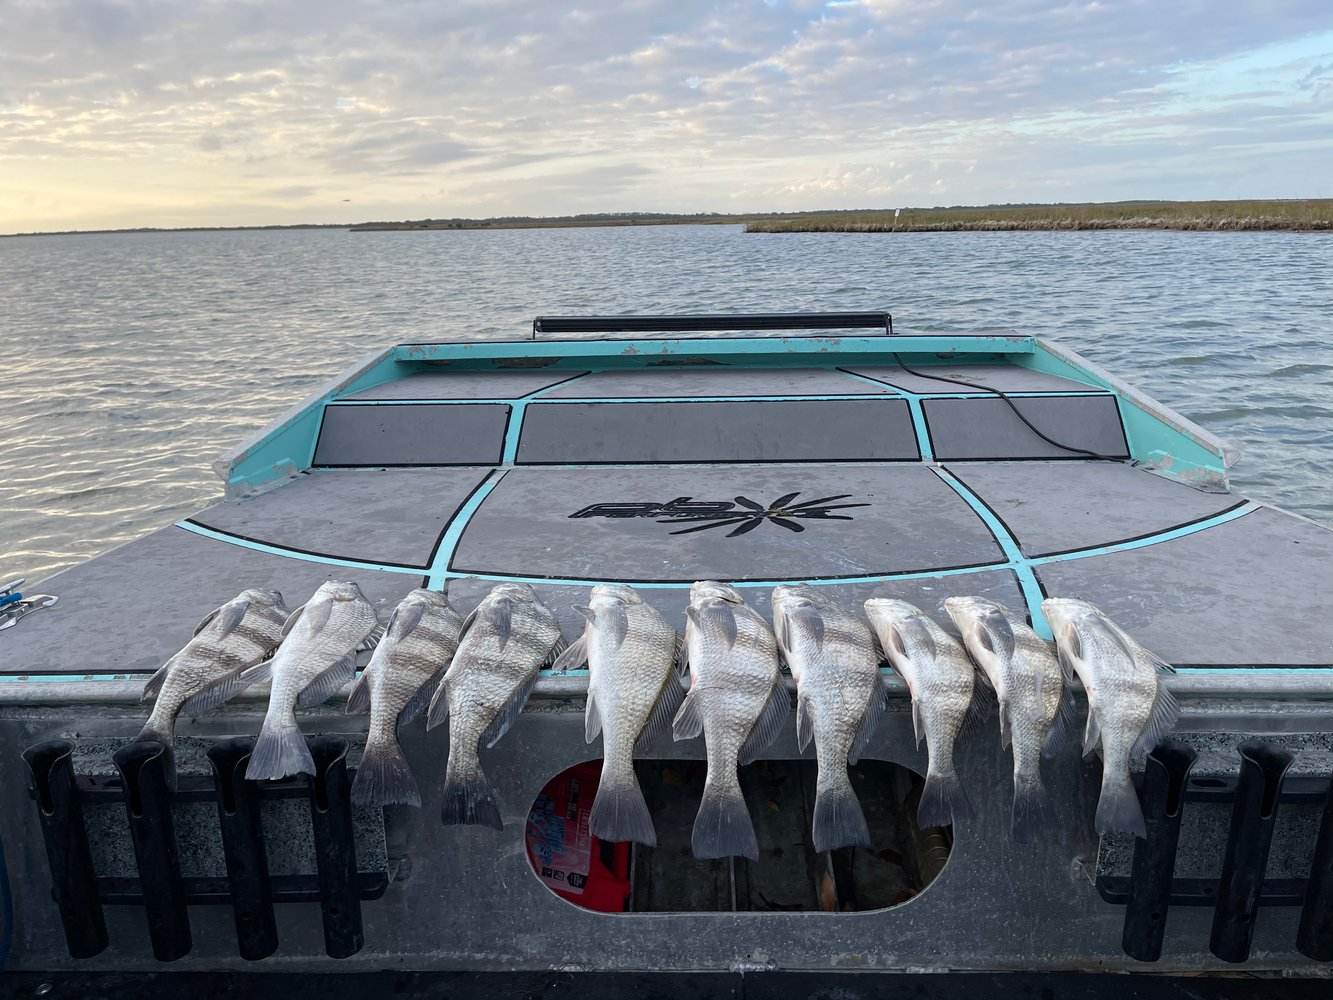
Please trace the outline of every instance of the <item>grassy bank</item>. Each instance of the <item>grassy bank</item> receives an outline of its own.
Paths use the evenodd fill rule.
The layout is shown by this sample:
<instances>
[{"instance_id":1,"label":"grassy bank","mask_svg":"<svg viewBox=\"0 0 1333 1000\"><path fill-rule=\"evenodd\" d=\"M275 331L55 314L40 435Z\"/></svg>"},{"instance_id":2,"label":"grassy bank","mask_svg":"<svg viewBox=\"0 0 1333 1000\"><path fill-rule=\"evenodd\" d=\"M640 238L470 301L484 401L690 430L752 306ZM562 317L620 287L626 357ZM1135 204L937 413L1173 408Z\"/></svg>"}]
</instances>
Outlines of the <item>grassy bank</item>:
<instances>
[{"instance_id":1,"label":"grassy bank","mask_svg":"<svg viewBox=\"0 0 1333 1000\"><path fill-rule=\"evenodd\" d=\"M894 232L1154 229L1214 231L1302 231L1333 230L1333 199L1278 201L1137 202L1064 205L1011 205L971 208L902 209L896 220L893 211L813 213L750 221L746 232Z\"/></svg>"}]
</instances>

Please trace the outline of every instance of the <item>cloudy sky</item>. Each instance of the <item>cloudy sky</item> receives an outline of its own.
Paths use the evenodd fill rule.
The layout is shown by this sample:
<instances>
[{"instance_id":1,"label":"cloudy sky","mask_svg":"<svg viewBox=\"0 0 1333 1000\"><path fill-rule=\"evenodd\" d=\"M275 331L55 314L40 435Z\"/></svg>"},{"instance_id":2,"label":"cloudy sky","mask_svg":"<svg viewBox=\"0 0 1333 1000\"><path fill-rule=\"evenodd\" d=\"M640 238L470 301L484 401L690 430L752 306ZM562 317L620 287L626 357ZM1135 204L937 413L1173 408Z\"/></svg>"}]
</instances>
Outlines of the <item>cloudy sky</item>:
<instances>
[{"instance_id":1,"label":"cloudy sky","mask_svg":"<svg viewBox=\"0 0 1333 1000\"><path fill-rule=\"evenodd\" d=\"M0 232L133 226L223 225L638 210L722 212L1144 198L1333 197L1333 5L1327 0L1181 0L1062 3L1057 0L714 0L639 0L570 4L547 0L0 0Z\"/></svg>"}]
</instances>

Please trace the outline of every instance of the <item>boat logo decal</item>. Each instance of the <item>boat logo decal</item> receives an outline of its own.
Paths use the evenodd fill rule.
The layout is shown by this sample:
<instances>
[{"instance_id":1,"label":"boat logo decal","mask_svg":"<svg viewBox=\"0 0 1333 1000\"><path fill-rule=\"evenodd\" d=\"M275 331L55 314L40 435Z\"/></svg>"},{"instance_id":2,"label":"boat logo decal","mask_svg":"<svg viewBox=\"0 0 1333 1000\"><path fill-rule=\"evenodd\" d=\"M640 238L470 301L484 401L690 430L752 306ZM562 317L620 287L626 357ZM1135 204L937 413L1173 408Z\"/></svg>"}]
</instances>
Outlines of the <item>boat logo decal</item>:
<instances>
[{"instance_id":1,"label":"boat logo decal","mask_svg":"<svg viewBox=\"0 0 1333 1000\"><path fill-rule=\"evenodd\" d=\"M852 516L833 512L870 505L866 503L833 503L850 498L851 494L833 495L795 504L800 491L787 494L766 505L744 496L736 496L733 501L696 501L690 496L678 497L665 503L639 502L593 504L570 514L569 518L650 518L667 525L691 524L669 533L676 535L727 527L733 528L724 537L732 537L752 531L766 521L793 532L805 531L802 520L852 520Z\"/></svg>"}]
</instances>

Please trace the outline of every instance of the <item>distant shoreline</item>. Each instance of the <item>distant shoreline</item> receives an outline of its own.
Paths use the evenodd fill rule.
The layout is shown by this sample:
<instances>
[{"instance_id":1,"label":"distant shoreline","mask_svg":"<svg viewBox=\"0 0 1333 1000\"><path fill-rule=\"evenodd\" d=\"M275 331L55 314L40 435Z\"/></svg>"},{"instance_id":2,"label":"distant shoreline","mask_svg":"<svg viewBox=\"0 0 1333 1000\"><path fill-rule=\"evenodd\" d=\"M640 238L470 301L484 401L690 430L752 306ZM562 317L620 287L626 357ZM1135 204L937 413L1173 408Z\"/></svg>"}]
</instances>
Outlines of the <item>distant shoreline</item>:
<instances>
[{"instance_id":1,"label":"distant shoreline","mask_svg":"<svg viewBox=\"0 0 1333 1000\"><path fill-rule=\"evenodd\" d=\"M0 234L9 238L32 236L304 230L339 229L354 233L583 228L679 225L744 225L746 233L883 233L908 232L1158 230L1197 231L1333 231L1333 199L1249 200L1188 202L1150 201L1078 204L1014 204L979 207L915 208L790 213L753 213L739 214L605 213L547 217L510 216L481 219L456 218L319 224L77 230Z\"/></svg>"}]
</instances>

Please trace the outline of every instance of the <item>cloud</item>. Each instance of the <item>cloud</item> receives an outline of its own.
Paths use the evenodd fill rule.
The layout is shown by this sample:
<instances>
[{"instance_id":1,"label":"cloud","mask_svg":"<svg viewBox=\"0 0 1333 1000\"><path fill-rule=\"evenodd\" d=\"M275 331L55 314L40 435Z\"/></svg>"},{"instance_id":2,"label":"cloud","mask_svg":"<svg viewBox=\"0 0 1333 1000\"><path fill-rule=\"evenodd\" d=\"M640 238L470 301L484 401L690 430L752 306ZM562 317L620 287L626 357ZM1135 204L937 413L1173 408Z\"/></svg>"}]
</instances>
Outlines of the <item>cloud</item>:
<instances>
[{"instance_id":1,"label":"cloud","mask_svg":"<svg viewBox=\"0 0 1333 1000\"><path fill-rule=\"evenodd\" d=\"M388 0L221 0L205 5L148 0L7 0L0 50L0 162L13 190L0 193L0 231L45 227L30 205L65 205L51 225L97 224L143 203L132 178L151 175L181 213L236 222L240 204L257 213L272 189L311 190L296 201L343 218L342 197L415 216L452 214L451 205L482 214L659 208L816 208L875 202L1034 200L1055 189L1079 198L1121 197L1131 182L1140 196L1187 197L1233 186L1242 195L1290 195L1281 185L1315 188L1333 146L1333 8L1304 0L1232 3L1223 17L1208 0L1172 4L851 0L754 3L737 0L593 0L576 8L520 0L409 4ZM104 186L67 197L51 186L94 163ZM1263 158L1281 150L1284 170L1264 169Z\"/></svg>"}]
</instances>

